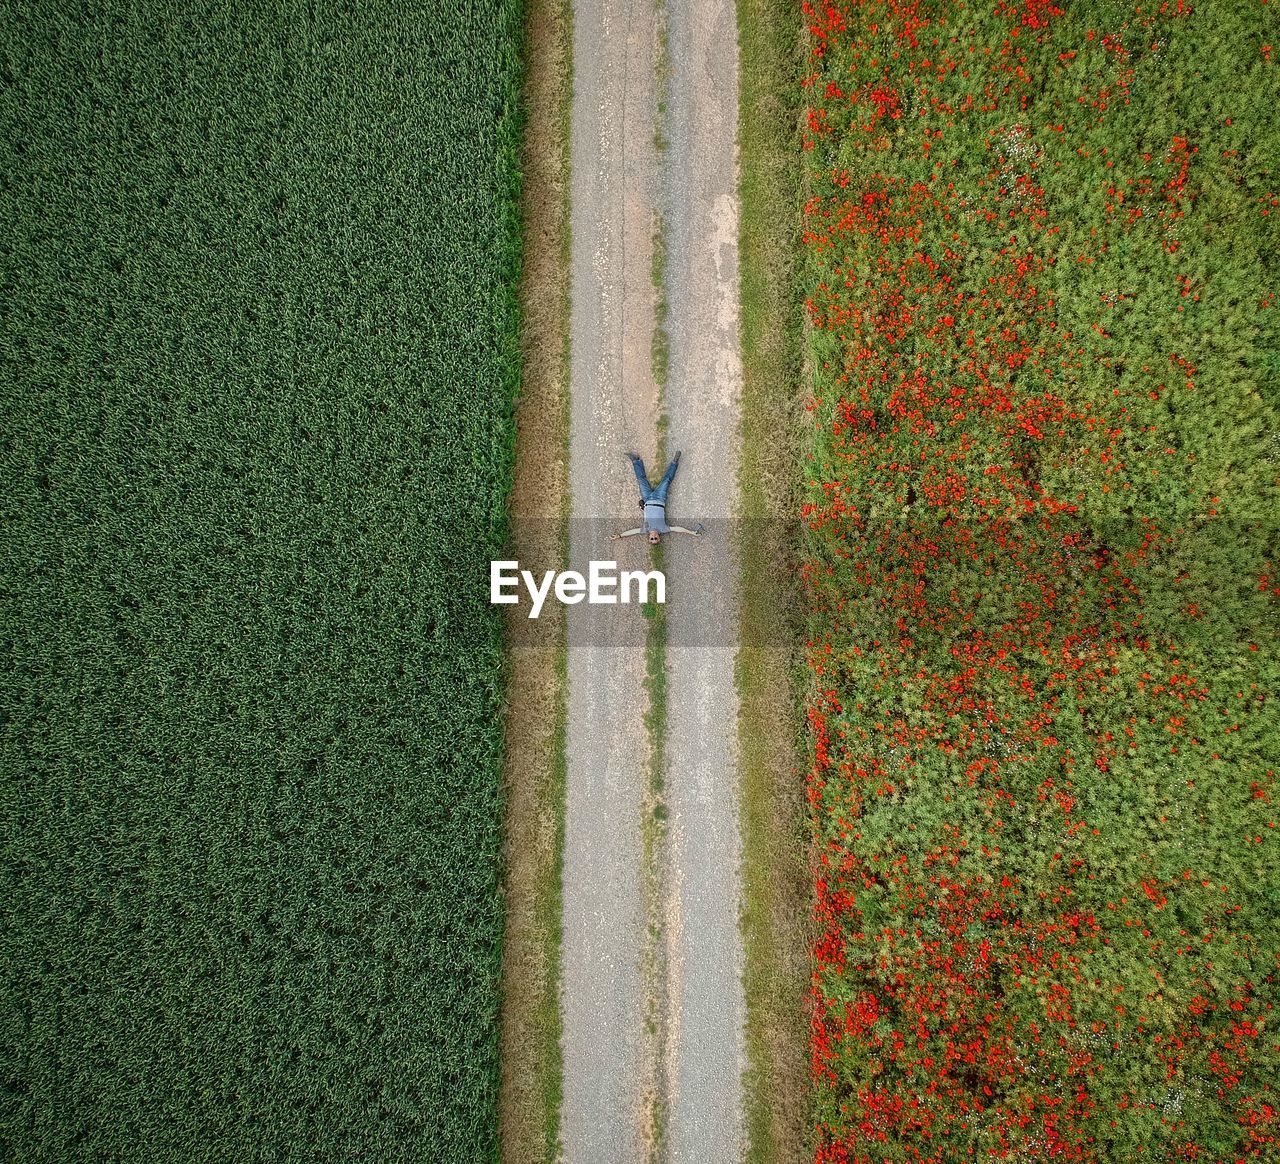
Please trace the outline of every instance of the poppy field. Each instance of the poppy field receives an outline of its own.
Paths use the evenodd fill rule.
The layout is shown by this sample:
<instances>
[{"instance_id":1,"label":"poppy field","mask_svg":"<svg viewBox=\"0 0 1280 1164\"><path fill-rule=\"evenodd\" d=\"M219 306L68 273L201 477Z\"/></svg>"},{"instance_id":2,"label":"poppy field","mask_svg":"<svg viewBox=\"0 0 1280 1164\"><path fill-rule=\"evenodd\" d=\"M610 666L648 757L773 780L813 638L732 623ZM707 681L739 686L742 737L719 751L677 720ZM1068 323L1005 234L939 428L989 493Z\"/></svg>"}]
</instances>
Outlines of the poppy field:
<instances>
[{"instance_id":1,"label":"poppy field","mask_svg":"<svg viewBox=\"0 0 1280 1164\"><path fill-rule=\"evenodd\" d=\"M1277 858L1277 475L1280 470L1280 256L1279 4L1250 2L869 1L803 5L809 36L804 135L803 282L813 374L804 501L810 811L817 937L812 950L811 1045L817 1164L991 1160L1239 1162L1280 1159L1280 862Z\"/></svg>"},{"instance_id":2,"label":"poppy field","mask_svg":"<svg viewBox=\"0 0 1280 1164\"><path fill-rule=\"evenodd\" d=\"M502 611L489 606L484 564L504 543L516 380L521 6L507 2L341 5L48 3L11 5L0 39L4 215L0 216L0 360L3 652L0 734L3 1027L0 1156L9 1161L492 1161L497 1156Z\"/></svg>"}]
</instances>

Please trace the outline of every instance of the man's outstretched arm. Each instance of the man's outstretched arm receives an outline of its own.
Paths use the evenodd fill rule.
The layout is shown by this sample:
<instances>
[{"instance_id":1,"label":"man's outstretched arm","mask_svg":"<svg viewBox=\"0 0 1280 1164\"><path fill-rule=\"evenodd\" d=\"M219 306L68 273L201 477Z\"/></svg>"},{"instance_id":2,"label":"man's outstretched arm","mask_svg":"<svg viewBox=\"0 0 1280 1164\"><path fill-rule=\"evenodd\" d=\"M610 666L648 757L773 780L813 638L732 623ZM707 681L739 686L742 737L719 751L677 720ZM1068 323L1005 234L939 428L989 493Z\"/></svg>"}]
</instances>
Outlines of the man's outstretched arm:
<instances>
[{"instance_id":1,"label":"man's outstretched arm","mask_svg":"<svg viewBox=\"0 0 1280 1164\"><path fill-rule=\"evenodd\" d=\"M644 527L642 526L619 533L612 534L609 540L615 540L643 533Z\"/></svg>"},{"instance_id":2,"label":"man's outstretched arm","mask_svg":"<svg viewBox=\"0 0 1280 1164\"><path fill-rule=\"evenodd\" d=\"M704 531L704 527L700 523L695 529L691 529L677 525L668 525L669 532L682 533L698 536L702 535Z\"/></svg>"}]
</instances>

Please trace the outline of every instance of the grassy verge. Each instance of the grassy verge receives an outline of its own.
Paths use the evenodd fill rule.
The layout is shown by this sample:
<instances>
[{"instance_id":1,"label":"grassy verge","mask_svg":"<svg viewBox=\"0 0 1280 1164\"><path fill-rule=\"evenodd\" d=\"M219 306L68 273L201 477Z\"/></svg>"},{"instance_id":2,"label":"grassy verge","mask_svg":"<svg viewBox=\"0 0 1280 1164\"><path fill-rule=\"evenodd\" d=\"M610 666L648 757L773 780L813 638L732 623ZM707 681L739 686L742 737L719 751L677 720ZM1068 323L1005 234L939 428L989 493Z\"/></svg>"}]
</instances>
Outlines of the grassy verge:
<instances>
[{"instance_id":1,"label":"grassy verge","mask_svg":"<svg viewBox=\"0 0 1280 1164\"><path fill-rule=\"evenodd\" d=\"M797 471L799 452L802 325L794 288L796 235L799 217L796 110L791 100L799 67L799 24L794 6L774 0L739 0L741 220L740 232L743 372L741 499L743 521L741 647L737 667L742 792L744 989L746 994L748 1067L744 1097L750 1164L785 1164L811 1158L806 1020L808 881L803 779L799 770L797 672L796 546L789 531L798 512Z\"/></svg>"},{"instance_id":2,"label":"grassy verge","mask_svg":"<svg viewBox=\"0 0 1280 1164\"><path fill-rule=\"evenodd\" d=\"M560 988L567 670L566 626L562 608L555 604L541 616L547 635L542 644L510 650L506 735L506 872L507 920L504 962L500 1120L502 1159L509 1164L549 1163L558 1159L562 1076ZM526 254L521 284L523 383L517 418L515 480L511 499L514 556L524 560L560 564L567 560L569 396L569 138L572 85L572 9L567 0L530 0L527 11L523 222ZM564 498L562 512L550 515L539 508L544 495Z\"/></svg>"}]
</instances>

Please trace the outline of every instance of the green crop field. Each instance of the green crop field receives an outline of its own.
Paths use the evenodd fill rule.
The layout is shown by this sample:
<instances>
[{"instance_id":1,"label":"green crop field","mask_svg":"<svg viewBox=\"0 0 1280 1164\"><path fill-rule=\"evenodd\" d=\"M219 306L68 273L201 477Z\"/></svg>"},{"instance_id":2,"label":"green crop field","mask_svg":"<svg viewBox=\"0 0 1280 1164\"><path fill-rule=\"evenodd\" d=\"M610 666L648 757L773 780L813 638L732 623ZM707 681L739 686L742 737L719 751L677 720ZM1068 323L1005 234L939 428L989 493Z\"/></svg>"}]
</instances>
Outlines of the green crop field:
<instances>
[{"instance_id":1,"label":"green crop field","mask_svg":"<svg viewBox=\"0 0 1280 1164\"><path fill-rule=\"evenodd\" d=\"M515 279L520 5L512 0L415 4L74 3L46 0L9 6L0 36L2 190L0 308L3 866L1 1156L10 1161L492 1160L495 1148L501 638L480 567L502 542L517 369Z\"/></svg>"}]
</instances>

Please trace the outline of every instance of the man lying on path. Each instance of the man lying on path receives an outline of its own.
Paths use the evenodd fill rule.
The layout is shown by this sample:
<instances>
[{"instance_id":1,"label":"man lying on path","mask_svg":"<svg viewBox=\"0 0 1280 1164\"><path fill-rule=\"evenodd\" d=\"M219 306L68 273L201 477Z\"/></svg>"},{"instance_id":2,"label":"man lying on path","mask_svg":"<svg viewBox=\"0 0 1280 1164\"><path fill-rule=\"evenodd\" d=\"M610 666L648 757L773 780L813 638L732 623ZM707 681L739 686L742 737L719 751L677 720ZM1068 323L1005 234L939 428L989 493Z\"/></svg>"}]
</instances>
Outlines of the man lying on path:
<instances>
[{"instance_id":1,"label":"man lying on path","mask_svg":"<svg viewBox=\"0 0 1280 1164\"><path fill-rule=\"evenodd\" d=\"M668 525L665 519L666 499L668 490L677 470L681 454L677 452L668 467L660 483L655 487L650 485L642 459L634 453L628 453L639 484L644 517L644 525L611 536L611 541L647 532L649 544L659 544L662 533L675 532L699 536L703 531L702 525L692 529L676 525Z\"/></svg>"}]
</instances>

